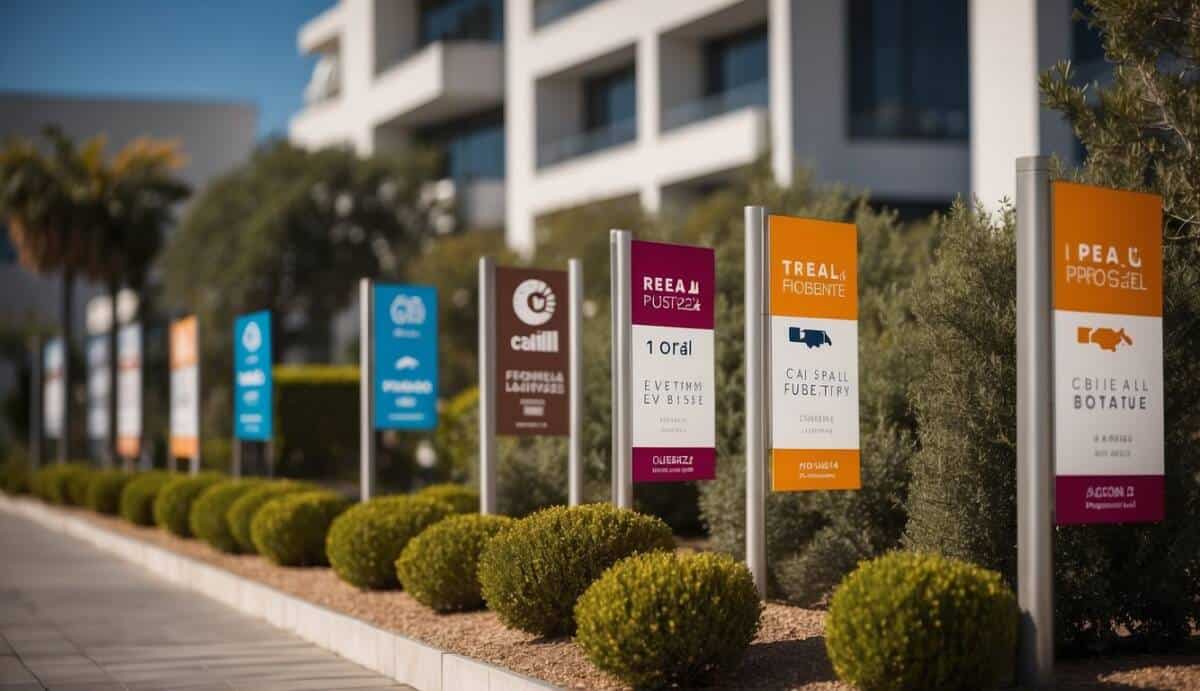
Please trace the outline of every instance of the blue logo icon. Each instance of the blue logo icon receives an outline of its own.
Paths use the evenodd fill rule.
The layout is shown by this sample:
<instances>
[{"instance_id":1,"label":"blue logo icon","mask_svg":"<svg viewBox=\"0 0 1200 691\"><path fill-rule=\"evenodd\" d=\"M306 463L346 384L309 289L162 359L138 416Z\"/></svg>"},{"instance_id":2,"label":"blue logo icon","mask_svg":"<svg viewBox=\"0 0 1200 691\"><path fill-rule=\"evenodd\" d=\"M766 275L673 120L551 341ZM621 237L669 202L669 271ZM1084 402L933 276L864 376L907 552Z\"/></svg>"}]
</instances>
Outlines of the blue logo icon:
<instances>
[{"instance_id":1,"label":"blue logo icon","mask_svg":"<svg viewBox=\"0 0 1200 691\"><path fill-rule=\"evenodd\" d=\"M813 329L803 329L799 327L789 327L788 340L794 343L803 343L809 348L819 348L827 345L832 347L832 341L826 331Z\"/></svg>"}]
</instances>

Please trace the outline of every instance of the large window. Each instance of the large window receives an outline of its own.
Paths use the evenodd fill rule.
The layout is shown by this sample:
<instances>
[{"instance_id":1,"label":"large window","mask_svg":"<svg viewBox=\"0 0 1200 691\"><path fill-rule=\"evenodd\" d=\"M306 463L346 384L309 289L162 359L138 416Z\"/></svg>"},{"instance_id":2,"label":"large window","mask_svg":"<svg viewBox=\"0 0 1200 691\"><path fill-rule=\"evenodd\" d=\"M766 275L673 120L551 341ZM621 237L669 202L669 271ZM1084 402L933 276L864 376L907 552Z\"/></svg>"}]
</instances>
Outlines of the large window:
<instances>
[{"instance_id":1,"label":"large window","mask_svg":"<svg viewBox=\"0 0 1200 691\"><path fill-rule=\"evenodd\" d=\"M504 179L505 165L504 117L502 108L444 123L437 126L418 131L416 135L417 140L442 152L442 176L460 180L483 179Z\"/></svg>"},{"instance_id":2,"label":"large window","mask_svg":"<svg viewBox=\"0 0 1200 691\"><path fill-rule=\"evenodd\" d=\"M588 78L584 82L584 103L585 109L584 130L589 131L603 129L634 121L636 117L636 75L634 65L605 74Z\"/></svg>"},{"instance_id":3,"label":"large window","mask_svg":"<svg viewBox=\"0 0 1200 691\"><path fill-rule=\"evenodd\" d=\"M751 85L765 83L767 79L768 49L767 27L764 25L731 35L711 40L705 43L703 48L705 69L704 95L709 96L723 93Z\"/></svg>"},{"instance_id":4,"label":"large window","mask_svg":"<svg viewBox=\"0 0 1200 691\"><path fill-rule=\"evenodd\" d=\"M968 47L967 0L850 0L849 44L850 48L850 136L855 137L894 137L948 139L965 139L968 134Z\"/></svg>"},{"instance_id":5,"label":"large window","mask_svg":"<svg viewBox=\"0 0 1200 691\"><path fill-rule=\"evenodd\" d=\"M418 44L422 46L441 40L468 40L503 41L503 0L419 0Z\"/></svg>"},{"instance_id":6,"label":"large window","mask_svg":"<svg viewBox=\"0 0 1200 691\"><path fill-rule=\"evenodd\" d=\"M599 0L535 0L534 9L534 25L539 28L580 10L598 1Z\"/></svg>"}]
</instances>

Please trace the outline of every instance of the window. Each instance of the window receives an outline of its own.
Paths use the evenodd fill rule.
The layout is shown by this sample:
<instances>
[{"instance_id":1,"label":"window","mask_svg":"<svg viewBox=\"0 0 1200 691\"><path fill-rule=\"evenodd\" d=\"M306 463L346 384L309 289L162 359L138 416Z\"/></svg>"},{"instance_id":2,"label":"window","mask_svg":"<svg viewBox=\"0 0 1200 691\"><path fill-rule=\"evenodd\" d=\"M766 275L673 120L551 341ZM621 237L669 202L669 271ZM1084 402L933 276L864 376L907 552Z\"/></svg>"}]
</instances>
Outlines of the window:
<instances>
[{"instance_id":1,"label":"window","mask_svg":"<svg viewBox=\"0 0 1200 691\"><path fill-rule=\"evenodd\" d=\"M621 123L634 121L636 114L636 75L634 65L630 66L609 73L588 78L584 82L584 130L589 131L612 127Z\"/></svg>"},{"instance_id":2,"label":"window","mask_svg":"<svg viewBox=\"0 0 1200 691\"><path fill-rule=\"evenodd\" d=\"M534 26L539 28L578 11L597 2L599 0L535 0L534 9Z\"/></svg>"},{"instance_id":3,"label":"window","mask_svg":"<svg viewBox=\"0 0 1200 691\"><path fill-rule=\"evenodd\" d=\"M416 137L418 141L441 151L443 155L441 175L458 180L485 179L504 179L505 166L504 114L501 108L441 124L437 126L418 131Z\"/></svg>"},{"instance_id":4,"label":"window","mask_svg":"<svg viewBox=\"0 0 1200 691\"><path fill-rule=\"evenodd\" d=\"M763 83L767 80L768 48L767 28L765 25L706 42L703 49L705 70L705 96L723 93L753 84Z\"/></svg>"},{"instance_id":5,"label":"window","mask_svg":"<svg viewBox=\"0 0 1200 691\"><path fill-rule=\"evenodd\" d=\"M418 45L422 46L442 40L468 40L503 41L503 0L419 0Z\"/></svg>"},{"instance_id":6,"label":"window","mask_svg":"<svg viewBox=\"0 0 1200 691\"><path fill-rule=\"evenodd\" d=\"M966 0L850 0L849 44L850 48L850 136L855 137L900 137L962 140L968 136L968 33Z\"/></svg>"}]
</instances>

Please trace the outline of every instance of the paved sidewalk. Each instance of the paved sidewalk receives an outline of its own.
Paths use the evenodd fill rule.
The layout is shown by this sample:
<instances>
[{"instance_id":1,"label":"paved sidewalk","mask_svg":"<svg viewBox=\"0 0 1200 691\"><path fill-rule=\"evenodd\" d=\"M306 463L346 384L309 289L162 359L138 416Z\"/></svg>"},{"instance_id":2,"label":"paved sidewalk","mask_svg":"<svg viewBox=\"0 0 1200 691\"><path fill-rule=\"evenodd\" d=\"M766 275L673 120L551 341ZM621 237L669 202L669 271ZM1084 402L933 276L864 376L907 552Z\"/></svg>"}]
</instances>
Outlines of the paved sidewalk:
<instances>
[{"instance_id":1,"label":"paved sidewalk","mask_svg":"<svg viewBox=\"0 0 1200 691\"><path fill-rule=\"evenodd\" d=\"M210 689L259 691L412 690L257 619L248 617L202 595L166 584L138 567L66 535L56 533L24 519L0 512L0 691L206 691Z\"/></svg>"}]
</instances>

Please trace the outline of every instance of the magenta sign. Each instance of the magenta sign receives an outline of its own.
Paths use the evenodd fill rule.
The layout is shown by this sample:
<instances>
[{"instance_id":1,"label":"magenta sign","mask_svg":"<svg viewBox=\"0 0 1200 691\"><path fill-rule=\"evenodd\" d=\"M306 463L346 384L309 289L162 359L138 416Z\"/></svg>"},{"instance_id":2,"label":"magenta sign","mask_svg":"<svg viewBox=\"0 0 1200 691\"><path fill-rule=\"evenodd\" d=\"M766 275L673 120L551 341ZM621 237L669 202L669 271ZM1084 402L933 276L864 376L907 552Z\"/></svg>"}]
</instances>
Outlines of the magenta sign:
<instances>
[{"instance_id":1,"label":"magenta sign","mask_svg":"<svg viewBox=\"0 0 1200 691\"><path fill-rule=\"evenodd\" d=\"M633 478L635 482L671 482L714 479L715 475L715 381L714 336L715 252L709 248L640 241L631 244L632 390L632 440Z\"/></svg>"}]
</instances>

